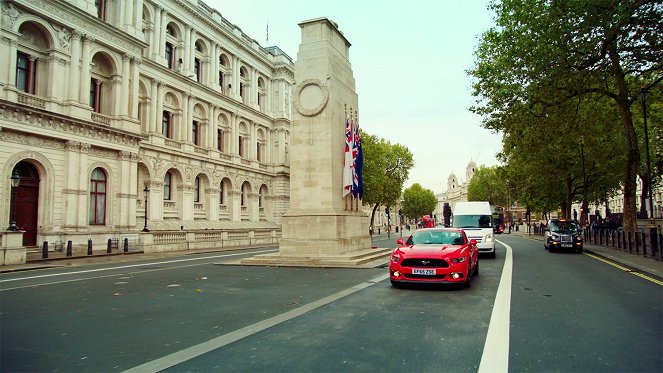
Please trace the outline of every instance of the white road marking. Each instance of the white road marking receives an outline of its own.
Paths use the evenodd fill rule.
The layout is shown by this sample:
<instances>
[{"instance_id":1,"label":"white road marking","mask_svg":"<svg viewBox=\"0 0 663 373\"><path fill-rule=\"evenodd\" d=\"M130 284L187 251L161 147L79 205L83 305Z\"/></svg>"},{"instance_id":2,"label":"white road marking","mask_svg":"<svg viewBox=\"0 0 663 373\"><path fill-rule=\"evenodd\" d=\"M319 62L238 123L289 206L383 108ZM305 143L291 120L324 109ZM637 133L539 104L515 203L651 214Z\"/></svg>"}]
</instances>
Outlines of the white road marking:
<instances>
[{"instance_id":1,"label":"white road marking","mask_svg":"<svg viewBox=\"0 0 663 373\"><path fill-rule=\"evenodd\" d=\"M496 241L506 247L506 256L491 316L488 330L478 373L496 372L508 372L509 352L510 311L512 280L512 271L513 265L512 248L503 242Z\"/></svg>"},{"instance_id":2,"label":"white road marking","mask_svg":"<svg viewBox=\"0 0 663 373\"><path fill-rule=\"evenodd\" d=\"M387 279L390 275L384 274L331 295L281 314L245 327L202 343L176 352L127 370L124 372L158 372L194 358L254 334L289 320L352 294Z\"/></svg>"},{"instance_id":3,"label":"white road marking","mask_svg":"<svg viewBox=\"0 0 663 373\"><path fill-rule=\"evenodd\" d=\"M268 250L254 251L247 251L238 253L217 255L211 256L189 258L147 263L127 265L123 266L102 268L61 273L55 273L33 276L0 280L1 283L33 279L45 278L59 276L65 276L79 274L116 270L139 267L146 267L158 265L192 261L228 257L250 254L259 254L277 251L273 249Z\"/></svg>"}]
</instances>

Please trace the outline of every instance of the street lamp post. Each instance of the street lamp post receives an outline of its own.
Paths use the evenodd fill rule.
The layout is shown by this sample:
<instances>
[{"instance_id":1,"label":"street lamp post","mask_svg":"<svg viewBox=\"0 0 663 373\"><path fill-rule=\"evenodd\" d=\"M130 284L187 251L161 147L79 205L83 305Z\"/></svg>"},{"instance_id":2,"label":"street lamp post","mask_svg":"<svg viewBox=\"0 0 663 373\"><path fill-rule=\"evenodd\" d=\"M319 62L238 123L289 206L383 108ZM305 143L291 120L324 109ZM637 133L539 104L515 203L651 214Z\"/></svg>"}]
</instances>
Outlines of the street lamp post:
<instances>
[{"instance_id":1,"label":"street lamp post","mask_svg":"<svg viewBox=\"0 0 663 373\"><path fill-rule=\"evenodd\" d=\"M646 172L648 192L649 210L649 217L652 222L654 217L653 212L652 185L651 181L650 164L649 150L648 131L647 126L646 103L646 94L648 93L647 89L643 87L639 93L641 99L642 105L643 115L644 131L646 163Z\"/></svg>"},{"instance_id":2,"label":"street lamp post","mask_svg":"<svg viewBox=\"0 0 663 373\"><path fill-rule=\"evenodd\" d=\"M17 231L16 220L16 197L17 189L20 183L20 176L17 169L14 169L11 178L11 205L10 207L11 211L11 215L10 224L8 228L9 231Z\"/></svg>"},{"instance_id":3,"label":"street lamp post","mask_svg":"<svg viewBox=\"0 0 663 373\"><path fill-rule=\"evenodd\" d=\"M144 232L148 232L150 231L148 228L147 222L148 218L148 196L150 191L147 185L145 185L145 187L143 191L144 193L144 227L142 231Z\"/></svg>"}]
</instances>

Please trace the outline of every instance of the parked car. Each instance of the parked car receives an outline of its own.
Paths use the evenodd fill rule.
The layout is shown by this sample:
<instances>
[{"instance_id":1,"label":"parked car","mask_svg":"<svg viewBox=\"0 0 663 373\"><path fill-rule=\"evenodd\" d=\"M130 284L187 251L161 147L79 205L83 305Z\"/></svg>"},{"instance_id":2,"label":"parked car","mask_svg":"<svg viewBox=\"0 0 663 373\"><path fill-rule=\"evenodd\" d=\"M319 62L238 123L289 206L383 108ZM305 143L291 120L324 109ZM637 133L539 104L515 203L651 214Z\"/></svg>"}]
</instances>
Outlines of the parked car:
<instances>
[{"instance_id":1,"label":"parked car","mask_svg":"<svg viewBox=\"0 0 663 373\"><path fill-rule=\"evenodd\" d=\"M575 251L578 253L583 253L583 238L576 222L571 220L561 219L554 219L549 221L549 226L544 231L544 248L552 252L565 249L571 251Z\"/></svg>"},{"instance_id":2,"label":"parked car","mask_svg":"<svg viewBox=\"0 0 663 373\"><path fill-rule=\"evenodd\" d=\"M423 228L415 231L405 239L400 238L396 241L399 247L392 251L389 266L390 279L393 286L409 283L461 284L466 287L470 287L473 275L478 275L479 269L479 258L476 240L468 240L467 236L463 230L450 228Z\"/></svg>"}]
</instances>

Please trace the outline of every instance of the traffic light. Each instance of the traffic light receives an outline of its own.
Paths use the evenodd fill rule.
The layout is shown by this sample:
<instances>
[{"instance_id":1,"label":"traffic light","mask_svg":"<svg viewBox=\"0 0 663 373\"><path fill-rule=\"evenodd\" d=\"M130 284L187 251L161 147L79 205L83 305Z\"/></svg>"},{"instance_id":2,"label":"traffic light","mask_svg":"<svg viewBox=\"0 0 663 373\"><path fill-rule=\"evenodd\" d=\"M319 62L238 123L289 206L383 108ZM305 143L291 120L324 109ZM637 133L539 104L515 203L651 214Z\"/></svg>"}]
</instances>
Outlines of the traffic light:
<instances>
[{"instance_id":1,"label":"traffic light","mask_svg":"<svg viewBox=\"0 0 663 373\"><path fill-rule=\"evenodd\" d=\"M398 211L398 214L401 218L402 216L402 211L400 208Z\"/></svg>"},{"instance_id":2,"label":"traffic light","mask_svg":"<svg viewBox=\"0 0 663 373\"><path fill-rule=\"evenodd\" d=\"M388 215L389 215L390 211L389 213L389 207L385 207L385 214Z\"/></svg>"}]
</instances>

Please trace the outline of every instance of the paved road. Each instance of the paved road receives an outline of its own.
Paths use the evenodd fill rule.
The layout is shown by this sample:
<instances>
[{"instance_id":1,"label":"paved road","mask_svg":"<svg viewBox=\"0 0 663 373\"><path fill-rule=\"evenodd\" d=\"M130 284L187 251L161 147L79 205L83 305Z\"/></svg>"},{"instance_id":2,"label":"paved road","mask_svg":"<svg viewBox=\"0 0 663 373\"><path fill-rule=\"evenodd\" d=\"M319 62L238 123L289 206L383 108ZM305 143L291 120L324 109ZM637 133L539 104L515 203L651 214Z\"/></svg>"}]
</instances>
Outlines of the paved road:
<instances>
[{"instance_id":1,"label":"paved road","mask_svg":"<svg viewBox=\"0 0 663 373\"><path fill-rule=\"evenodd\" d=\"M323 371L462 371L493 370L502 353L511 371L662 371L663 287L584 255L546 253L539 243L525 238L502 235L496 259L481 259L480 274L469 289L418 287L398 290L390 286L384 269L325 269L245 267L213 264L270 249L193 255L181 257L2 274L0 278L0 371L158 371L164 369L175 372L243 371L298 372ZM498 310L506 278L511 280L505 321L500 319ZM490 328L506 324L506 332L496 336L497 347L485 345ZM504 277L502 268L514 268ZM509 251L514 259L506 264Z\"/></svg>"}]
</instances>

